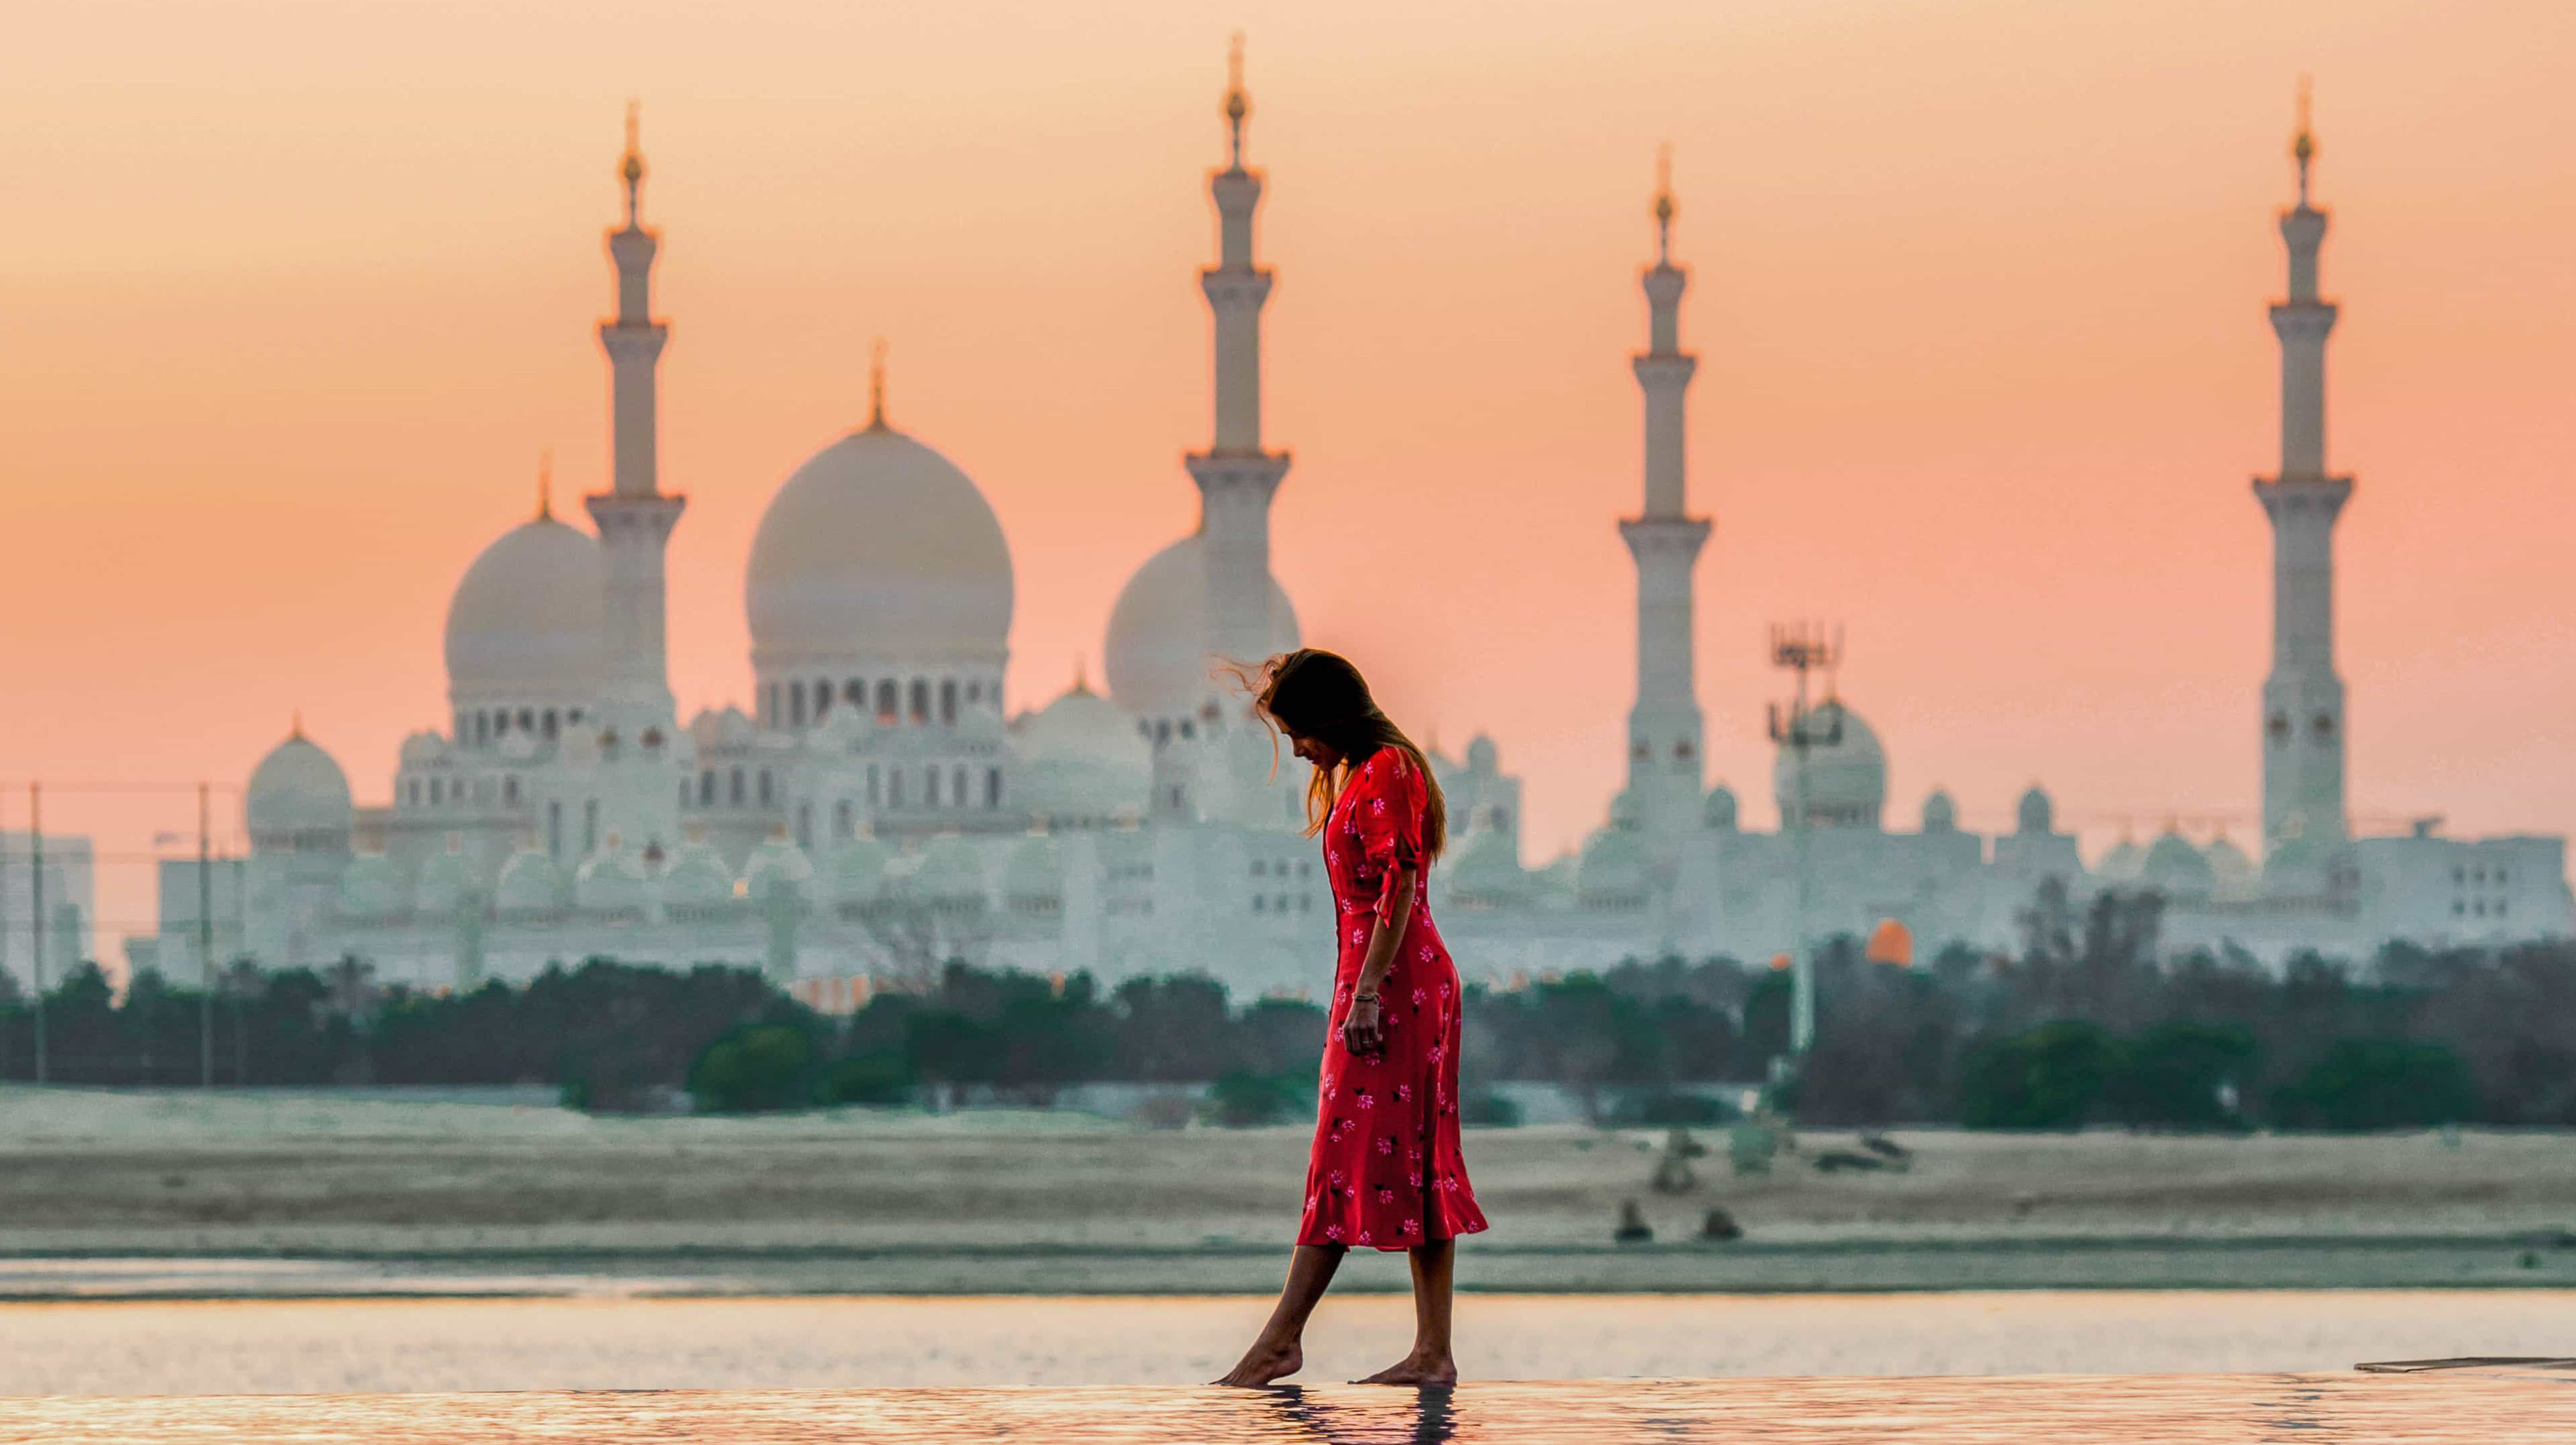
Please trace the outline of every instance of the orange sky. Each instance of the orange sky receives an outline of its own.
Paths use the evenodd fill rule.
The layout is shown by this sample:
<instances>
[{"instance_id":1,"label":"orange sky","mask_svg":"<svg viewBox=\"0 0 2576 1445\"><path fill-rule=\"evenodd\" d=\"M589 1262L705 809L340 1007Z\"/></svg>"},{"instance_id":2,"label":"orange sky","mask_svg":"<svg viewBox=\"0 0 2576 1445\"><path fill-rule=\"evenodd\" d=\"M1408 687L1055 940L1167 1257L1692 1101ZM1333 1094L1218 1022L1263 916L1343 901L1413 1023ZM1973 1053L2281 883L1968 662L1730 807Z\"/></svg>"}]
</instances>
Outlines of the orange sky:
<instances>
[{"instance_id":1,"label":"orange sky","mask_svg":"<svg viewBox=\"0 0 2576 1445\"><path fill-rule=\"evenodd\" d=\"M241 779L295 711L381 801L401 734L445 717L438 634L449 589L479 546L527 513L536 453L552 445L565 501L605 475L605 368L589 326L606 308L621 105L643 99L650 219L665 230L664 484L692 498L671 550L674 683L687 708L750 696L740 571L762 503L793 466L862 416L868 337L891 338L893 417L975 475L1000 513L1018 568L1013 705L1045 700L1098 648L1110 598L1133 565L1189 523L1195 499L1177 458L1208 434L1205 263L1226 31L1249 31L1253 159L1270 173L1261 247L1282 278L1267 315L1270 435L1297 456L1276 511L1277 563L1315 642L1352 651L1416 734L1491 730L1528 785L1533 862L1597 822L1617 778L1630 671L1632 571L1611 522L1638 503L1636 350L1654 145L1673 141L1689 293L1693 503L1718 523L1701 568L1702 695L1714 767L1768 823L1763 624L1802 613L1847 625L1846 693L1890 741L1896 826L1940 783L1988 830L2033 777L2098 838L2178 812L2249 829L2268 600L2267 531L2245 483L2275 457L2277 239L2294 77L2316 75L2327 290L2347 308L2330 353L2331 461L2359 477L2339 538L2355 808L2367 819L2445 810L2459 829L2576 829L2568 486L2576 481L2576 186L2576 25L2557 2L1780 0L1606 6L1047 4L328 3L324 0L94 0L20 16L0 69L0 672L10 695L0 779ZM131 849L193 807L63 796L47 821ZM110 924L149 910L140 869L101 880Z\"/></svg>"}]
</instances>

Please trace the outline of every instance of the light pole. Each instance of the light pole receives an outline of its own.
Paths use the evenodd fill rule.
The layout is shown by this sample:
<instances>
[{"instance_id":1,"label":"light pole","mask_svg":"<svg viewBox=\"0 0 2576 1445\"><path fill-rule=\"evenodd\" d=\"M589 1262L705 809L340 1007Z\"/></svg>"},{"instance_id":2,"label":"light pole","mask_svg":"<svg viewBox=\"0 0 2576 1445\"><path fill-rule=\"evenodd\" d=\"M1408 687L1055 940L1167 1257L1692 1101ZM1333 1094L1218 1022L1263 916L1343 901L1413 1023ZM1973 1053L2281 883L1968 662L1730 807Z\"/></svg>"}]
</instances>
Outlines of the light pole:
<instances>
[{"instance_id":1,"label":"light pole","mask_svg":"<svg viewBox=\"0 0 2576 1445\"><path fill-rule=\"evenodd\" d=\"M1788 748L1792 761L1791 816L1785 820L1795 849L1796 903L1792 956L1791 1060L1801 1060L1813 1042L1815 1030L1815 986L1810 929L1812 878L1807 754L1813 746L1836 747L1843 737L1839 707L1817 719L1808 706L1810 672L1823 669L1829 678L1842 653L1839 627L1829 641L1821 629L1801 623L1793 627L1773 626L1770 635L1772 665L1794 673L1794 692L1785 710L1775 702L1768 709L1769 735L1775 743Z\"/></svg>"}]
</instances>

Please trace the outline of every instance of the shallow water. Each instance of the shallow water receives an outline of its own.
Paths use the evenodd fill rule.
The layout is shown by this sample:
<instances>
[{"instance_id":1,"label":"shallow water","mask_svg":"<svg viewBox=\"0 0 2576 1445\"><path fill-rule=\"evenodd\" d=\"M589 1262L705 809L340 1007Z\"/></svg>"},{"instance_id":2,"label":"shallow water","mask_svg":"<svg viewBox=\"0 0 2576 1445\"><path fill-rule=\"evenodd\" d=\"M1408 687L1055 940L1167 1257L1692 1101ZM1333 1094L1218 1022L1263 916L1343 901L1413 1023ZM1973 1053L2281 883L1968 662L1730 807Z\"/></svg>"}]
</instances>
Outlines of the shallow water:
<instances>
[{"instance_id":1,"label":"shallow water","mask_svg":"<svg viewBox=\"0 0 2576 1445\"><path fill-rule=\"evenodd\" d=\"M1205 1389L906 1390L0 1400L0 1441L81 1440L87 1445L168 1445L180 1441L363 1441L370 1445L494 1445L504 1442L804 1442L901 1441L911 1445L1000 1440L1176 1445L1223 1441L1388 1445L1460 1441L1547 1445L1613 1445L1647 1441L1803 1442L1905 1441L1909 1445L2153 1441L2160 1445L2287 1440L2513 1445L2564 1439L2576 1382L2523 1370L2423 1376L2271 1375L1898 1380L1604 1381L1469 1385L1451 1392L1345 1386L1247 1391Z\"/></svg>"},{"instance_id":2,"label":"shallow water","mask_svg":"<svg viewBox=\"0 0 2576 1445\"><path fill-rule=\"evenodd\" d=\"M1179 1386L1219 1375L1268 1312L1265 1297L696 1298L139 1302L0 1305L0 1396L563 1390L758 1390L865 1387ZM1461 1296L1457 1326L1459 1363L1468 1381L1826 1376L2123 1375L2346 1370L2358 1361L2479 1355L2565 1355L2576 1340L2576 1291L2039 1292L1841 1296ZM1411 1338L1410 1302L1399 1296L1329 1296L1309 1331L1307 1381L1347 1381L1401 1356Z\"/></svg>"}]
</instances>

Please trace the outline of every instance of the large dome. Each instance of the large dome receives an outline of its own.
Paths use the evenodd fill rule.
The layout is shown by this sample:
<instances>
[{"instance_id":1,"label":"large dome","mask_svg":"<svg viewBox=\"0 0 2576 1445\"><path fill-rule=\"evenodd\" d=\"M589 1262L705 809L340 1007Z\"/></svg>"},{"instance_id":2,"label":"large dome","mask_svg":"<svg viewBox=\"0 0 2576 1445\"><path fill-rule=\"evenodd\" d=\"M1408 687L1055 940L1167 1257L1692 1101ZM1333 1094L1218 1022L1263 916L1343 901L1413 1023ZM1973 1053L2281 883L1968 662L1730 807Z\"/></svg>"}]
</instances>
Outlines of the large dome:
<instances>
[{"instance_id":1,"label":"large dome","mask_svg":"<svg viewBox=\"0 0 2576 1445\"><path fill-rule=\"evenodd\" d=\"M1002 661L1014 605L1013 568L1000 524L975 482L938 452L892 428L876 425L846 435L805 462L774 495L756 532L746 576L746 603L756 668L853 659Z\"/></svg>"},{"instance_id":2,"label":"large dome","mask_svg":"<svg viewBox=\"0 0 2576 1445\"><path fill-rule=\"evenodd\" d=\"M1820 826L1879 826L1888 787L1885 753L1872 727L1837 699L1829 699L1809 712L1803 725L1806 738L1806 809L1809 820ZM1798 750L1784 743L1779 750L1774 773L1775 801L1784 820L1796 814Z\"/></svg>"},{"instance_id":3,"label":"large dome","mask_svg":"<svg viewBox=\"0 0 2576 1445\"><path fill-rule=\"evenodd\" d=\"M353 818L352 794L344 771L328 753L305 737L299 729L265 756L252 773L244 795L245 820L256 850L303 851L346 847Z\"/></svg>"},{"instance_id":4,"label":"large dome","mask_svg":"<svg viewBox=\"0 0 2576 1445\"><path fill-rule=\"evenodd\" d=\"M451 699L457 705L557 697L586 698L596 694L604 676L604 575L598 545L591 535L543 515L500 536L475 559L454 591L446 620L445 653Z\"/></svg>"},{"instance_id":5,"label":"large dome","mask_svg":"<svg viewBox=\"0 0 2576 1445\"><path fill-rule=\"evenodd\" d=\"M1162 549L1137 569L1119 595L1108 623L1105 663L1111 697L1130 714L1148 719L1190 715L1216 687L1210 646L1204 534L1194 533ZM1292 650L1299 645L1298 623L1292 603L1274 576L1271 580L1268 654ZM1252 664L1262 658L1233 659Z\"/></svg>"}]
</instances>

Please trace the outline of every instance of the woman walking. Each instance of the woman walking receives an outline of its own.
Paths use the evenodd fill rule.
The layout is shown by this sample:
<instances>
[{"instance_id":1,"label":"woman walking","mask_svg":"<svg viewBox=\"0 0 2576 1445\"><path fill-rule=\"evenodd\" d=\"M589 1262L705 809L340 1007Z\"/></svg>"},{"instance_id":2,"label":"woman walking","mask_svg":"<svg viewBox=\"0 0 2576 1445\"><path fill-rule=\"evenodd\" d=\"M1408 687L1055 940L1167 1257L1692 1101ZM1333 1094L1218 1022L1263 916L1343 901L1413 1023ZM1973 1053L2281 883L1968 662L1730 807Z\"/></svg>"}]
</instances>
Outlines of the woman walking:
<instances>
[{"instance_id":1,"label":"woman walking","mask_svg":"<svg viewBox=\"0 0 2576 1445\"><path fill-rule=\"evenodd\" d=\"M1257 711L1313 769L1307 798L1308 834L1320 836L1335 905L1337 964L1319 1084L1319 1108L1297 1244L1281 1300L1257 1339L1221 1384L1259 1387L1302 1367L1302 1329L1350 1247L1410 1253L1418 1332L1411 1352L1364 1383L1448 1385L1457 1379L1450 1339L1454 1238L1485 1229L1461 1157L1458 1102L1461 997L1456 971L1427 910L1426 874L1445 842L1444 800L1422 753L1378 708L1357 668L1337 654L1306 648L1269 659L1256 673Z\"/></svg>"}]
</instances>

